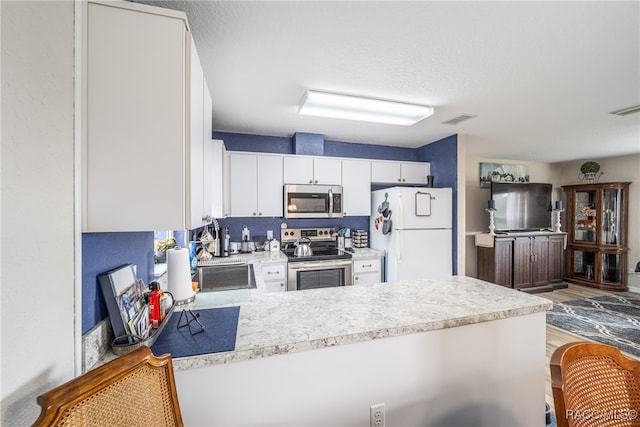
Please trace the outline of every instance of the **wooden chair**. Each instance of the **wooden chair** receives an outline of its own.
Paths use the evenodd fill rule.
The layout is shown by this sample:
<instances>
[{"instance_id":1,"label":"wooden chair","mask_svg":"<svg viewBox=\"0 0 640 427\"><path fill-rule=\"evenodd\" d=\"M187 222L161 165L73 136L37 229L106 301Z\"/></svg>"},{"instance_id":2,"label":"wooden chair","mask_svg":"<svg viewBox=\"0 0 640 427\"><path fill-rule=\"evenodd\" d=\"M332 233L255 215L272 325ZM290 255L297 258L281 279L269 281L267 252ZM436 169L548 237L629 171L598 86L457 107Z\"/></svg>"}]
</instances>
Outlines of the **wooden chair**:
<instances>
[{"instance_id":1,"label":"wooden chair","mask_svg":"<svg viewBox=\"0 0 640 427\"><path fill-rule=\"evenodd\" d=\"M169 354L158 357L154 356L148 347L143 346L135 350L72 380L38 397L37 401L41 408L41 413L33 426L93 426L97 425L112 426L183 426L175 384L172 361Z\"/></svg>"},{"instance_id":2,"label":"wooden chair","mask_svg":"<svg viewBox=\"0 0 640 427\"><path fill-rule=\"evenodd\" d=\"M640 426L640 362L626 358L616 347L590 342L578 342L563 345L555 350L550 360L551 381L557 422L558 427L600 426Z\"/></svg>"}]
</instances>

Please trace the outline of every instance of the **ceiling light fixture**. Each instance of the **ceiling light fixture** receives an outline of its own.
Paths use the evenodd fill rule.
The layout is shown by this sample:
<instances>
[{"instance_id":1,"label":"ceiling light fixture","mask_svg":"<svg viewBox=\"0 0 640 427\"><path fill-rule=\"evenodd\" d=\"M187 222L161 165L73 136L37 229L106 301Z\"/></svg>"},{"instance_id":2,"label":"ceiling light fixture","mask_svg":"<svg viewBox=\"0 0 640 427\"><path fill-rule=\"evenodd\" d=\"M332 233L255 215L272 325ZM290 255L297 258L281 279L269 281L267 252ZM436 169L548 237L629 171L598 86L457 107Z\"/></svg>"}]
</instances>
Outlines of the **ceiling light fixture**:
<instances>
[{"instance_id":1,"label":"ceiling light fixture","mask_svg":"<svg viewBox=\"0 0 640 427\"><path fill-rule=\"evenodd\" d=\"M640 112L640 105L635 106L611 112L609 113L614 115L625 116L631 114Z\"/></svg>"},{"instance_id":2,"label":"ceiling light fixture","mask_svg":"<svg viewBox=\"0 0 640 427\"><path fill-rule=\"evenodd\" d=\"M298 111L300 114L380 123L409 126L432 115L434 107L391 101L325 92L307 90L300 102Z\"/></svg>"}]
</instances>

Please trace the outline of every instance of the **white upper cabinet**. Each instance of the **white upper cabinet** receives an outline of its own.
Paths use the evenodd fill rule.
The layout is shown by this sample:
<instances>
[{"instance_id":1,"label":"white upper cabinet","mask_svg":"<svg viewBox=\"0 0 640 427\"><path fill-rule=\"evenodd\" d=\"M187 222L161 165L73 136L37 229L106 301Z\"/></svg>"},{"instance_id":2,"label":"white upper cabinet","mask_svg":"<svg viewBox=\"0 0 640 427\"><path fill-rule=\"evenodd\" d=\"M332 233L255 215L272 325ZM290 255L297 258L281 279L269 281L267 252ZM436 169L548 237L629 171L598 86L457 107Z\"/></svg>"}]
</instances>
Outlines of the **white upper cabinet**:
<instances>
[{"instance_id":1,"label":"white upper cabinet","mask_svg":"<svg viewBox=\"0 0 640 427\"><path fill-rule=\"evenodd\" d=\"M289 184L310 184L333 185L342 185L341 168L341 160L337 158L316 158L304 156L284 156L284 183Z\"/></svg>"},{"instance_id":2,"label":"white upper cabinet","mask_svg":"<svg viewBox=\"0 0 640 427\"><path fill-rule=\"evenodd\" d=\"M314 184L331 185L342 185L341 166L341 160L334 158L314 158Z\"/></svg>"},{"instance_id":3,"label":"white upper cabinet","mask_svg":"<svg viewBox=\"0 0 640 427\"><path fill-rule=\"evenodd\" d=\"M205 171L210 170L211 186L211 216L214 218L221 218L225 216L226 200L225 194L226 180L226 150L223 141L219 140L213 140L205 144L205 157L210 160L210 164L205 163ZM211 156L206 154L206 146L210 146Z\"/></svg>"},{"instance_id":4,"label":"white upper cabinet","mask_svg":"<svg viewBox=\"0 0 640 427\"><path fill-rule=\"evenodd\" d=\"M203 84L202 71L192 64L193 50L186 16L181 12L125 2L90 2L86 3L86 35L83 59L83 77L86 88L83 92L83 181L83 232L177 230L199 226L205 213L204 183Z\"/></svg>"},{"instance_id":5,"label":"white upper cabinet","mask_svg":"<svg viewBox=\"0 0 640 427\"><path fill-rule=\"evenodd\" d=\"M228 159L229 188L228 192L229 202L229 210L228 215L232 217L241 217L252 216L257 213L257 200L258 194L257 179L258 175L257 170L257 155L251 155L230 153Z\"/></svg>"},{"instance_id":6,"label":"white upper cabinet","mask_svg":"<svg viewBox=\"0 0 640 427\"><path fill-rule=\"evenodd\" d=\"M363 160L350 160L342 159L342 166L343 205L343 214L346 216L370 216L371 190L370 168L371 162Z\"/></svg>"},{"instance_id":7,"label":"white upper cabinet","mask_svg":"<svg viewBox=\"0 0 640 427\"><path fill-rule=\"evenodd\" d=\"M309 157L295 156L284 156L284 163L283 178L285 184L312 184L314 179L313 170L313 158Z\"/></svg>"},{"instance_id":8,"label":"white upper cabinet","mask_svg":"<svg viewBox=\"0 0 640 427\"><path fill-rule=\"evenodd\" d=\"M403 182L409 183L426 184L427 182L427 177L430 173L430 165L427 163L409 163L403 162L401 165L401 177Z\"/></svg>"},{"instance_id":9,"label":"white upper cabinet","mask_svg":"<svg viewBox=\"0 0 640 427\"><path fill-rule=\"evenodd\" d=\"M282 156L274 155L265 155L230 153L228 161L229 169L229 209L228 216L235 217L259 217L263 216L278 217L283 217L283 193Z\"/></svg>"},{"instance_id":10,"label":"white upper cabinet","mask_svg":"<svg viewBox=\"0 0 640 427\"><path fill-rule=\"evenodd\" d=\"M430 163L414 162L378 161L371 161L371 181L374 183L387 183L410 184L426 184L430 169Z\"/></svg>"},{"instance_id":11,"label":"white upper cabinet","mask_svg":"<svg viewBox=\"0 0 640 427\"><path fill-rule=\"evenodd\" d=\"M193 39L190 43L190 72L189 76L190 96L189 100L190 110L189 114L190 120L189 151L190 165L186 189L187 201L186 205L188 209L186 228L191 229L210 223L210 206L205 209L205 199L211 199L209 195L205 196L205 171L204 167L205 159L205 151L204 144L205 140L204 107L204 77Z\"/></svg>"},{"instance_id":12,"label":"white upper cabinet","mask_svg":"<svg viewBox=\"0 0 640 427\"><path fill-rule=\"evenodd\" d=\"M401 170L400 163L396 162L371 161L371 181L377 183L394 183L401 182Z\"/></svg>"}]
</instances>

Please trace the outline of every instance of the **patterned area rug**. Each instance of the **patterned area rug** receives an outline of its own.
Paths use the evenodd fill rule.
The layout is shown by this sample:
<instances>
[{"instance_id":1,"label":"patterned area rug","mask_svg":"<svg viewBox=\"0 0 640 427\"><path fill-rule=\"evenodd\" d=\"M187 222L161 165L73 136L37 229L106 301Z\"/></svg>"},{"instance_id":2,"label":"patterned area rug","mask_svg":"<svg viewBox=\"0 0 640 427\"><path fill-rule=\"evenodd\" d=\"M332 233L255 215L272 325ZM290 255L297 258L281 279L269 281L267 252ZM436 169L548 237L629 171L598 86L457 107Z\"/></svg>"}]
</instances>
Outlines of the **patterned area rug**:
<instances>
[{"instance_id":1,"label":"patterned area rug","mask_svg":"<svg viewBox=\"0 0 640 427\"><path fill-rule=\"evenodd\" d=\"M550 324L598 342L614 346L627 353L640 357L640 299L637 299L615 295L608 295L600 297L569 301L561 303L555 303L552 311L547 312L546 321Z\"/></svg>"}]
</instances>

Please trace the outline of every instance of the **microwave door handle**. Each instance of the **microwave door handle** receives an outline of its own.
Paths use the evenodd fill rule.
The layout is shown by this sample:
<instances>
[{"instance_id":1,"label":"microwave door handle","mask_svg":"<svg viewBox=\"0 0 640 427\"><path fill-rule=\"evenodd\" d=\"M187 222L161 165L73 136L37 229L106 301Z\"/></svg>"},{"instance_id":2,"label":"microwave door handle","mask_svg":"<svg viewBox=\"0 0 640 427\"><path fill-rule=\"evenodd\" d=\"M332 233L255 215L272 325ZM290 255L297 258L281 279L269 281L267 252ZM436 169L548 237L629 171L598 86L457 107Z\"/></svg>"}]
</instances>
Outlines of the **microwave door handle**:
<instances>
[{"instance_id":1,"label":"microwave door handle","mask_svg":"<svg viewBox=\"0 0 640 427\"><path fill-rule=\"evenodd\" d=\"M333 215L333 192L330 188L328 192L329 202L329 217L332 217Z\"/></svg>"}]
</instances>

